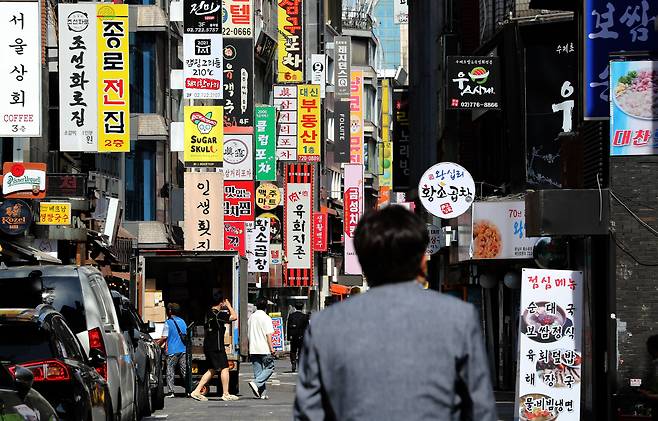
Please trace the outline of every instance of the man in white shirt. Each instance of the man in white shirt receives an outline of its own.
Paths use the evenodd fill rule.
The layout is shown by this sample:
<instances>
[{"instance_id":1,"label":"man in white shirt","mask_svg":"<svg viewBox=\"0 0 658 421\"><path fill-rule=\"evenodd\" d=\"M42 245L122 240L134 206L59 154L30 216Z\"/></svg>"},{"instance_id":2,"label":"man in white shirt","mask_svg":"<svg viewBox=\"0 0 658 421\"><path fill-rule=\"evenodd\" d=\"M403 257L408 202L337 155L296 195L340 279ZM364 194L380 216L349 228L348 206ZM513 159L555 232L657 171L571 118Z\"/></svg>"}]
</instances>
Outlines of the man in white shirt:
<instances>
[{"instance_id":1,"label":"man in white shirt","mask_svg":"<svg viewBox=\"0 0 658 421\"><path fill-rule=\"evenodd\" d=\"M272 337L274 330L272 320L266 312L268 302L266 298L259 298L256 304L257 310L249 317L248 322L249 352L253 366L254 374L254 380L248 383L256 398L264 399L268 399L266 392L266 383L274 371L274 356L275 351L272 342Z\"/></svg>"}]
</instances>

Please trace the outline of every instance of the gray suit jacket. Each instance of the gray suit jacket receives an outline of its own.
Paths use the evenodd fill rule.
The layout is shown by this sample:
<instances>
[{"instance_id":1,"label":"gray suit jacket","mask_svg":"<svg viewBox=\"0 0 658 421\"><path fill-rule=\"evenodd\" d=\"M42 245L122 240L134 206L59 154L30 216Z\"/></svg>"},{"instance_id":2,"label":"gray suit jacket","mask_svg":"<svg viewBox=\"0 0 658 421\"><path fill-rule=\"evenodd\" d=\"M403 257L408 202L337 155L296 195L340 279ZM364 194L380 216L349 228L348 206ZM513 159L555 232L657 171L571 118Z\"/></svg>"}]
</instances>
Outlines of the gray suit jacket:
<instances>
[{"instance_id":1,"label":"gray suit jacket","mask_svg":"<svg viewBox=\"0 0 658 421\"><path fill-rule=\"evenodd\" d=\"M473 306L437 292L423 289L414 281L373 288L369 291L328 308L313 317L307 330L300 362L294 412L294 420L343 420L466 420L497 421L494 398L477 313Z\"/></svg>"}]
</instances>

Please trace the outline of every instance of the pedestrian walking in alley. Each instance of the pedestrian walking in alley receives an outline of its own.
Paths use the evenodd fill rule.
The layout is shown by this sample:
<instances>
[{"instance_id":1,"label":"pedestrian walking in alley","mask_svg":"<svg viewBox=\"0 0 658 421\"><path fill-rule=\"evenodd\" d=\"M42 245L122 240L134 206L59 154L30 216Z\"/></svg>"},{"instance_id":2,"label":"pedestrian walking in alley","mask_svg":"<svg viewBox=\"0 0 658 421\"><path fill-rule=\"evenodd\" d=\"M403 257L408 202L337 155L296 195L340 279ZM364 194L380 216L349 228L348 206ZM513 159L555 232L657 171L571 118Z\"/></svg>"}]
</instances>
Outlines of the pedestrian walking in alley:
<instances>
[{"instance_id":1,"label":"pedestrian walking in alley","mask_svg":"<svg viewBox=\"0 0 658 421\"><path fill-rule=\"evenodd\" d=\"M220 293L213 294L213 305L209 310L206 316L204 325L205 329L204 346L204 353L207 361L210 367L202 377L196 388L191 394L192 398L199 401L206 401L208 400L201 392L214 376L216 371L220 373L221 385L223 393L221 399L225 401L229 401L238 400L238 397L229 393L229 366L224 341L226 325L231 322L237 320L237 315L230 302Z\"/></svg>"},{"instance_id":2,"label":"pedestrian walking in alley","mask_svg":"<svg viewBox=\"0 0 658 421\"><path fill-rule=\"evenodd\" d=\"M288 315L287 326L287 335L290 342L290 351L291 371L296 372L298 357L303 343L303 339L306 328L308 326L309 316L302 312L303 307L303 303L296 303L294 306L295 310Z\"/></svg>"},{"instance_id":3,"label":"pedestrian walking in alley","mask_svg":"<svg viewBox=\"0 0 658 421\"><path fill-rule=\"evenodd\" d=\"M248 324L249 352L253 367L254 375L254 380L248 383L256 398L267 399L266 388L266 383L274 371L275 364L274 357L275 352L272 341L272 337L274 330L272 320L266 312L268 302L266 298L259 298L256 303L256 311L249 317Z\"/></svg>"},{"instance_id":4,"label":"pedestrian walking in alley","mask_svg":"<svg viewBox=\"0 0 658 421\"><path fill-rule=\"evenodd\" d=\"M497 421L494 398L476 309L471 305L422 287L421 282L426 279L428 232L420 218L400 206L393 205L364 214L356 229L354 244L363 272L372 288L367 292L334 305L315 315L307 328L300 363L294 410L294 420L464 420Z\"/></svg>"},{"instance_id":5,"label":"pedestrian walking in alley","mask_svg":"<svg viewBox=\"0 0 658 421\"><path fill-rule=\"evenodd\" d=\"M183 379L186 375L186 353L185 336L187 332L187 327L185 321L179 316L180 312L180 306L176 303L169 303L167 306L167 314L168 318L164 325L160 344L165 346L167 366L166 375L166 383L168 391L166 396L170 398L174 398L174 385L175 371L177 366Z\"/></svg>"}]
</instances>

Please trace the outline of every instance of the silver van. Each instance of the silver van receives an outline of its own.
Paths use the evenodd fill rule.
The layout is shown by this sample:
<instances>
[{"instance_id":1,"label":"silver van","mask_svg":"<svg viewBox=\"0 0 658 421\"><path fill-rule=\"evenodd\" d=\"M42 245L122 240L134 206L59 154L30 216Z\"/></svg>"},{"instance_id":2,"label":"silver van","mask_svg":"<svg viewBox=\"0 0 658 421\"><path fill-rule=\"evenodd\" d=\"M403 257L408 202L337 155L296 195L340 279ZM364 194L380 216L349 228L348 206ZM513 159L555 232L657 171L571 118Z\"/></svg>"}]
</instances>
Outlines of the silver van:
<instances>
[{"instance_id":1,"label":"silver van","mask_svg":"<svg viewBox=\"0 0 658 421\"><path fill-rule=\"evenodd\" d=\"M109 289L102 275L96 268L89 266L23 266L0 268L0 308L33 308L42 303L51 305L65 318L71 329L76 335L89 355L91 349L99 350L106 358L105 365L95 369L107 380L110 391L113 412L117 421L137 421L137 412L135 382L135 368L128 345L121 331Z\"/></svg>"}]
</instances>

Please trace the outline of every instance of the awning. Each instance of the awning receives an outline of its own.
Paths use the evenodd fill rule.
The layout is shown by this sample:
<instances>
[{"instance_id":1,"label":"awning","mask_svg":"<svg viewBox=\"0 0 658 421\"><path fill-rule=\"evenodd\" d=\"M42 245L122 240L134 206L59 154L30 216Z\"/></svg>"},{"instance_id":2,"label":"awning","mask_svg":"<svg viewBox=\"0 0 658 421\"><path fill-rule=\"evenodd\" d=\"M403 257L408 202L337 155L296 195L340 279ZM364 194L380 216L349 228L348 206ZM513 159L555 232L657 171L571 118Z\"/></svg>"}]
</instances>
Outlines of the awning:
<instances>
[{"instance_id":1,"label":"awning","mask_svg":"<svg viewBox=\"0 0 658 421\"><path fill-rule=\"evenodd\" d=\"M137 135L136 140L156 140L167 141L169 138L168 126L164 117L158 114L146 114L138 113L131 115L131 128L137 128L134 132ZM131 139L135 140L135 136L131 134Z\"/></svg>"},{"instance_id":2,"label":"awning","mask_svg":"<svg viewBox=\"0 0 658 421\"><path fill-rule=\"evenodd\" d=\"M156 5L138 5L130 7L137 7L137 31L167 31L167 18L163 9Z\"/></svg>"},{"instance_id":3,"label":"awning","mask_svg":"<svg viewBox=\"0 0 658 421\"><path fill-rule=\"evenodd\" d=\"M1 248L0 253L3 257L8 256L19 261L23 261L35 264L62 264L61 260L30 246L20 245L4 239L0 239L0 246Z\"/></svg>"}]
</instances>

